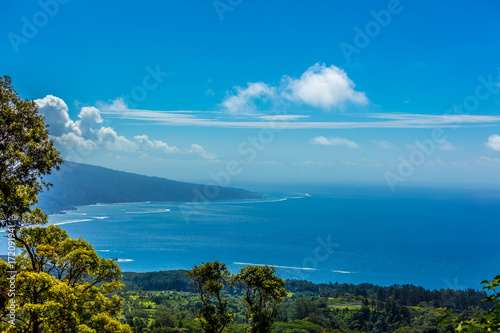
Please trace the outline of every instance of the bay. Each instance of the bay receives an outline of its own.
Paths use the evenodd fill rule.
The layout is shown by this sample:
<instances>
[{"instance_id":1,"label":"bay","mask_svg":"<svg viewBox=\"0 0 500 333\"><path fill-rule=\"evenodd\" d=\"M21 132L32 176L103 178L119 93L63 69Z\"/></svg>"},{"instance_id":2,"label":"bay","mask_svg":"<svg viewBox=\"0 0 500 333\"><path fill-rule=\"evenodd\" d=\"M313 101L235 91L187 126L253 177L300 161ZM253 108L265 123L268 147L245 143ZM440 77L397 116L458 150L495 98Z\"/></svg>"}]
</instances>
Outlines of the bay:
<instances>
[{"instance_id":1,"label":"bay","mask_svg":"<svg viewBox=\"0 0 500 333\"><path fill-rule=\"evenodd\" d=\"M50 215L50 224L60 225L74 238L80 237L91 243L101 256L116 259L123 271L141 272L189 268L202 262L218 260L225 263L234 273L244 265L274 265L280 277L309 280L315 282L363 283L367 282L386 286L394 284L413 284L432 289L450 288L454 289L479 288L478 281L491 278L500 273L500 252L498 248L500 197L496 189L405 188L394 195L384 187L372 186L328 186L296 185L293 192L266 193L264 199L194 203L149 202L84 206L63 215Z\"/></svg>"}]
</instances>

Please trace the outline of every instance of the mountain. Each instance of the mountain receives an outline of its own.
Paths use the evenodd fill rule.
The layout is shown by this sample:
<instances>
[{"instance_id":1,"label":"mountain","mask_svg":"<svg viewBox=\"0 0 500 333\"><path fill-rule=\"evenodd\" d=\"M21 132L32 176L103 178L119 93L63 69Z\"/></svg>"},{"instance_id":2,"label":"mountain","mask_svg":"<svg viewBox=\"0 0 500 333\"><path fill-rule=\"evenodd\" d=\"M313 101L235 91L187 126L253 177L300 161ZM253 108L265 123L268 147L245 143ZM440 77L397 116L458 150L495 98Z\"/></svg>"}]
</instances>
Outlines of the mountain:
<instances>
[{"instance_id":1,"label":"mountain","mask_svg":"<svg viewBox=\"0 0 500 333\"><path fill-rule=\"evenodd\" d=\"M72 209L76 206L100 203L140 202L147 201L167 201L182 202L205 201L237 199L248 199L261 198L259 194L242 189L227 187L211 186L182 182L156 177L152 177L95 166L70 162L65 162L58 171L54 172L45 179L54 185L39 195L39 202L38 206L48 214L60 212L64 210Z\"/></svg>"}]
</instances>

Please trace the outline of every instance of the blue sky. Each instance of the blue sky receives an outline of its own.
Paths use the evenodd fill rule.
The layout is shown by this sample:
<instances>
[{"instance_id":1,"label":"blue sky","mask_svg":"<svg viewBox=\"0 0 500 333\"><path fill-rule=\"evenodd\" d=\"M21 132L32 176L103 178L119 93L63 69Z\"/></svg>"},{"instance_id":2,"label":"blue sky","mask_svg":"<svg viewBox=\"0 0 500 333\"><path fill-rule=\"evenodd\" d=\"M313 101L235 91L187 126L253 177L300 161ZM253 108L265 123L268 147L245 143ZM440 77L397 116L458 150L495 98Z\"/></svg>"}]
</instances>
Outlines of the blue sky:
<instances>
[{"instance_id":1,"label":"blue sky","mask_svg":"<svg viewBox=\"0 0 500 333\"><path fill-rule=\"evenodd\" d=\"M500 183L500 48L497 25L500 4L496 1L318 1L266 1L252 0L182 1L86 1L56 0L23 2L6 0L0 15L0 73L12 76L15 87L22 97L35 100L50 125L51 135L66 159L144 174L183 180L212 181L232 185L250 181L365 181L385 183L393 190L410 183Z\"/></svg>"}]
</instances>

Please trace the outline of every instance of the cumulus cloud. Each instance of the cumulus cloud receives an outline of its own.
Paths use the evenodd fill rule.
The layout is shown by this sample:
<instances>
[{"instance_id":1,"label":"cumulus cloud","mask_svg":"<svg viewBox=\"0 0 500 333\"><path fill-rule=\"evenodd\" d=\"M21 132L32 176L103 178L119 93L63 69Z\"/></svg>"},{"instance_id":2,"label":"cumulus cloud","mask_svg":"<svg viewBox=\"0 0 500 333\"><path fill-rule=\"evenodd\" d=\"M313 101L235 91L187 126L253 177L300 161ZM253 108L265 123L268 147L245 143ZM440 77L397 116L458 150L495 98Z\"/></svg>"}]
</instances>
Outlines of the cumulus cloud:
<instances>
[{"instance_id":1,"label":"cumulus cloud","mask_svg":"<svg viewBox=\"0 0 500 333\"><path fill-rule=\"evenodd\" d=\"M141 150L145 151L154 150L159 150L164 152L165 153L174 153L179 151L179 149L178 148L174 146L170 146L166 143L162 141L158 140L150 140L148 136L146 135L138 135L140 136L135 136L134 138L139 145L141 149Z\"/></svg>"},{"instance_id":2,"label":"cumulus cloud","mask_svg":"<svg viewBox=\"0 0 500 333\"><path fill-rule=\"evenodd\" d=\"M319 136L312 139L311 140L311 144L326 145L334 146L339 145L344 145L350 148L360 148L360 146L356 143L350 140L343 138L336 137L332 138L327 138L323 136Z\"/></svg>"},{"instance_id":3,"label":"cumulus cloud","mask_svg":"<svg viewBox=\"0 0 500 333\"><path fill-rule=\"evenodd\" d=\"M256 101L261 100L269 100L275 104L280 104L284 102L302 103L313 107L325 109L342 108L348 103L359 105L365 105L369 103L365 93L356 91L354 82L348 77L345 71L333 65L328 67L324 64L317 63L305 71L299 78L295 78L284 76L278 86L272 86L262 82L248 83L247 88L235 87L236 93L234 94L228 93L225 99L221 104L228 113L235 115L247 115L256 113Z\"/></svg>"},{"instance_id":4,"label":"cumulus cloud","mask_svg":"<svg viewBox=\"0 0 500 333\"><path fill-rule=\"evenodd\" d=\"M42 99L35 100L35 102L41 115L45 116L46 123L50 125L50 131L51 135L56 136L60 136L66 133L70 133L72 132L80 135L77 125L70 119L68 112L68 108L65 102L61 99L52 95L48 95Z\"/></svg>"},{"instance_id":5,"label":"cumulus cloud","mask_svg":"<svg viewBox=\"0 0 500 333\"><path fill-rule=\"evenodd\" d=\"M388 141L382 140L373 140L373 141L377 146L378 148L385 149L395 149L395 145L392 143Z\"/></svg>"},{"instance_id":6,"label":"cumulus cloud","mask_svg":"<svg viewBox=\"0 0 500 333\"><path fill-rule=\"evenodd\" d=\"M83 107L78 115L78 117L81 119L75 122L80 131L82 136L86 138L90 138L93 136L94 132L92 128L95 124L99 124L103 122L101 117L100 112L97 108L93 107Z\"/></svg>"},{"instance_id":7,"label":"cumulus cloud","mask_svg":"<svg viewBox=\"0 0 500 333\"><path fill-rule=\"evenodd\" d=\"M351 102L355 104L364 105L368 104L368 100L365 94L354 90L355 84L347 75L343 70L333 65L328 67L324 64L317 63L303 73L299 79L285 78L287 91L283 94L287 98L294 101L299 101L312 106L327 109L335 107L341 107L347 102Z\"/></svg>"},{"instance_id":8,"label":"cumulus cloud","mask_svg":"<svg viewBox=\"0 0 500 333\"><path fill-rule=\"evenodd\" d=\"M254 100L272 97L275 95L275 91L276 89L262 82L258 82L254 83L248 83L247 88L235 87L237 92L233 95L228 95L222 103L222 105L229 113L234 114L249 114L255 112L255 105Z\"/></svg>"},{"instance_id":9,"label":"cumulus cloud","mask_svg":"<svg viewBox=\"0 0 500 333\"><path fill-rule=\"evenodd\" d=\"M92 140L88 140L72 132L70 133L65 133L60 136L54 137L53 138L55 142L60 145L65 146L71 149L82 151L92 150L97 148L97 146Z\"/></svg>"},{"instance_id":10,"label":"cumulus cloud","mask_svg":"<svg viewBox=\"0 0 500 333\"><path fill-rule=\"evenodd\" d=\"M183 151L160 140L151 139L146 135L137 135L131 140L119 134L111 127L102 126L103 122L101 115L101 108L107 112L125 112L129 110L122 98L115 99L109 103L98 102L96 107L82 107L78 115L78 120L74 121L69 117L68 108L65 102L61 99L50 94L44 98L35 101L42 115L44 115L49 126L49 132L55 143L70 149L86 151L100 148L114 151L133 152L137 152L142 153L155 151L167 154L183 152L195 154L207 159L215 159L217 155L207 152L200 144L192 144L190 148Z\"/></svg>"},{"instance_id":11,"label":"cumulus cloud","mask_svg":"<svg viewBox=\"0 0 500 333\"><path fill-rule=\"evenodd\" d=\"M123 136L118 135L115 130L109 127L102 127L97 130L93 132L93 136L94 140L98 146L102 147L109 150L126 151L133 151L137 150L138 146L133 142L129 140Z\"/></svg>"},{"instance_id":12,"label":"cumulus cloud","mask_svg":"<svg viewBox=\"0 0 500 333\"><path fill-rule=\"evenodd\" d=\"M488 147L496 151L500 151L500 135L499 135L493 134L495 135L491 135L488 139L488 141L486 144Z\"/></svg>"},{"instance_id":13,"label":"cumulus cloud","mask_svg":"<svg viewBox=\"0 0 500 333\"><path fill-rule=\"evenodd\" d=\"M190 150L188 150L189 153L193 153L197 154L202 157L208 159L213 159L217 158L217 155L212 153L207 152L201 145L197 144L192 144Z\"/></svg>"}]
</instances>

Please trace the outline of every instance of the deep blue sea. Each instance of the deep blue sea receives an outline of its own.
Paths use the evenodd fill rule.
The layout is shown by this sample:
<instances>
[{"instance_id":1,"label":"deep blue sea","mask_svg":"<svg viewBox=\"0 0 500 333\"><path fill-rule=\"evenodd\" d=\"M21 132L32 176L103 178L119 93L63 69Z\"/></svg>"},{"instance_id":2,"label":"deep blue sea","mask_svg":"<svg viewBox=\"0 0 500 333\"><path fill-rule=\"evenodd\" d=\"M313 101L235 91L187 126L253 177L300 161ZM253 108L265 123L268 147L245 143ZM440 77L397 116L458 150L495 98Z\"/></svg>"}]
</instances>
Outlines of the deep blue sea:
<instances>
[{"instance_id":1,"label":"deep blue sea","mask_svg":"<svg viewBox=\"0 0 500 333\"><path fill-rule=\"evenodd\" d=\"M218 260L225 263L234 273L244 265L274 265L280 277L301 279L317 282L361 283L366 282L382 285L403 284L420 285L430 289L451 288L455 289L478 288L478 282L500 274L500 189L462 188L404 187L393 193L385 186L330 185L326 186L282 186L283 192L275 192L280 186L264 187L264 199L213 202L201 204L152 202L117 204L102 204L80 207L63 215L50 215L50 223L61 225L73 238L81 237L92 244L101 256L108 258L117 257L122 270L139 272L189 268L202 262ZM3 236L1 247L6 248Z\"/></svg>"}]
</instances>

